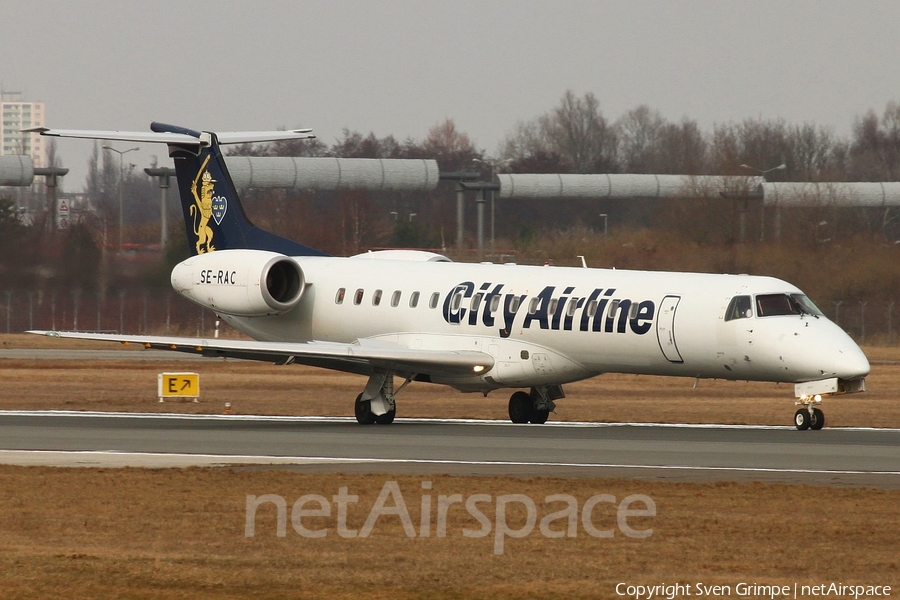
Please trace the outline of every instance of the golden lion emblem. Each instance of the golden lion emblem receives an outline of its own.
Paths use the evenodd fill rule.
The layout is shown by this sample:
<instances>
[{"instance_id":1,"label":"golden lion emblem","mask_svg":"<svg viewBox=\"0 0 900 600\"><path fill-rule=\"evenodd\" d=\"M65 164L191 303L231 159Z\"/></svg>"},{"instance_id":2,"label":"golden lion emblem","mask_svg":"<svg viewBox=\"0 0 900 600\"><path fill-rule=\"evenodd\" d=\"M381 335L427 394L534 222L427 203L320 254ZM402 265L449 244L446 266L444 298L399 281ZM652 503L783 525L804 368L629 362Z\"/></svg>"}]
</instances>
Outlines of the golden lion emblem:
<instances>
[{"instance_id":1,"label":"golden lion emblem","mask_svg":"<svg viewBox=\"0 0 900 600\"><path fill-rule=\"evenodd\" d=\"M206 168L210 158L208 154L195 177L191 189L195 202L190 208L190 214L194 218L193 231L197 239L195 247L198 254L214 251L215 247L212 244L214 233L208 222L212 219L214 185L216 182Z\"/></svg>"}]
</instances>

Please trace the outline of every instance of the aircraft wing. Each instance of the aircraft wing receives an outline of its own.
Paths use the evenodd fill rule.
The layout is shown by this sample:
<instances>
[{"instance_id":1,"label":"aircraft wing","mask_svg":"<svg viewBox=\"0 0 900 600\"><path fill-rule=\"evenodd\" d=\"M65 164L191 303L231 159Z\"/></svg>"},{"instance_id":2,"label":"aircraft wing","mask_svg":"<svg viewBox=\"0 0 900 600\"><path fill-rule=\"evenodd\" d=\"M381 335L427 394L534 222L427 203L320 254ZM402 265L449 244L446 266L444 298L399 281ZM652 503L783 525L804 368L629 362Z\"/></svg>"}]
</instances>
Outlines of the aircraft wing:
<instances>
[{"instance_id":1,"label":"aircraft wing","mask_svg":"<svg viewBox=\"0 0 900 600\"><path fill-rule=\"evenodd\" d=\"M490 370L495 362L491 355L478 351L421 350L383 344L377 346L326 342L293 343L178 337L136 336L80 332L65 332L32 330L27 333L59 338L115 342L140 345L145 348L181 352L208 357L224 357L269 362L280 365L296 363L367 375L377 370L386 370L411 374L457 376L472 375Z\"/></svg>"}]
</instances>

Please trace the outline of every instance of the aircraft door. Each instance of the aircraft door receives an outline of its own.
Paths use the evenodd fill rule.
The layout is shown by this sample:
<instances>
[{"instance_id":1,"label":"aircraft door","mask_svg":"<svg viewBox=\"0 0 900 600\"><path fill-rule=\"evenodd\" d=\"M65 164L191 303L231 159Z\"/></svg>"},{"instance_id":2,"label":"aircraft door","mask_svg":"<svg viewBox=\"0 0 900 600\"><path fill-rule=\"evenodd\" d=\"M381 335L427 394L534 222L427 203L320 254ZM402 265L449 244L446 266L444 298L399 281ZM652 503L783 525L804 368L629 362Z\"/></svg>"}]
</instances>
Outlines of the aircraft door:
<instances>
[{"instance_id":1,"label":"aircraft door","mask_svg":"<svg viewBox=\"0 0 900 600\"><path fill-rule=\"evenodd\" d=\"M657 322L657 335L660 348L666 359L673 363L682 363L684 362L677 348L674 330L675 316L676 309L680 301L680 296L665 296L660 304Z\"/></svg>"}]
</instances>

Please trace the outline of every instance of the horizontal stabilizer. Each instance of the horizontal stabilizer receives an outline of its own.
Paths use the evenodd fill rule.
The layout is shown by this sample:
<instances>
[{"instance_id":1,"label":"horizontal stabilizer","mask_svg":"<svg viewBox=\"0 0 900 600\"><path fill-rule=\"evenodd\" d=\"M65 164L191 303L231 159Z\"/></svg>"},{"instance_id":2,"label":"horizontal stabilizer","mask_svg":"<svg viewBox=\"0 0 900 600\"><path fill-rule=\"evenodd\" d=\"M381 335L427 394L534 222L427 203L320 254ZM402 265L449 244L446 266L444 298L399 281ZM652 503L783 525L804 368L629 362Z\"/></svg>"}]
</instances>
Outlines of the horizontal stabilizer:
<instances>
[{"instance_id":1,"label":"horizontal stabilizer","mask_svg":"<svg viewBox=\"0 0 900 600\"><path fill-rule=\"evenodd\" d=\"M208 146L210 141L186 133L153 131L143 132L92 130L74 130L52 129L44 127L38 127L21 130L26 133L38 133L44 136L149 143L158 143L175 144L185 146ZM312 139L316 138L309 128L284 131L224 132L215 134L219 144L259 143L272 141Z\"/></svg>"}]
</instances>

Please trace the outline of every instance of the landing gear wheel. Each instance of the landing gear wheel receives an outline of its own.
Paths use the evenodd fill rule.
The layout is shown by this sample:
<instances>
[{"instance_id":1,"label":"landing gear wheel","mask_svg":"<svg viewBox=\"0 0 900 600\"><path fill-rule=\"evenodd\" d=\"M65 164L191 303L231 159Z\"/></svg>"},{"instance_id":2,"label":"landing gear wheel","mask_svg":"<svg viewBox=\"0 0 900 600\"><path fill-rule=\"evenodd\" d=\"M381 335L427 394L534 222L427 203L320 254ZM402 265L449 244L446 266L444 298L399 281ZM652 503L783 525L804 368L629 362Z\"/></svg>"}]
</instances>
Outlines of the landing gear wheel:
<instances>
[{"instance_id":1,"label":"landing gear wheel","mask_svg":"<svg viewBox=\"0 0 900 600\"><path fill-rule=\"evenodd\" d=\"M825 418L824 413L821 409L815 408L811 417L810 424L810 428L813 430L821 430L824 426L825 422Z\"/></svg>"},{"instance_id":2,"label":"landing gear wheel","mask_svg":"<svg viewBox=\"0 0 900 600\"><path fill-rule=\"evenodd\" d=\"M547 409L539 410L541 409L533 409L530 419L529 419L532 424L544 424L548 419L550 411Z\"/></svg>"},{"instance_id":3,"label":"landing gear wheel","mask_svg":"<svg viewBox=\"0 0 900 600\"><path fill-rule=\"evenodd\" d=\"M801 431L809 429L811 423L811 419L808 409L802 408L795 413L794 420L796 428Z\"/></svg>"},{"instance_id":4,"label":"landing gear wheel","mask_svg":"<svg viewBox=\"0 0 900 600\"><path fill-rule=\"evenodd\" d=\"M396 407L386 413L379 415L375 416L375 423L382 425L391 424L394 420L396 413Z\"/></svg>"},{"instance_id":5,"label":"landing gear wheel","mask_svg":"<svg viewBox=\"0 0 900 600\"><path fill-rule=\"evenodd\" d=\"M372 424L376 422L376 415L372 414L370 400L362 401L362 394L359 394L356 399L355 404L355 417L360 424L367 425Z\"/></svg>"},{"instance_id":6,"label":"landing gear wheel","mask_svg":"<svg viewBox=\"0 0 900 600\"><path fill-rule=\"evenodd\" d=\"M508 408L510 420L514 423L521 424L528 423L534 411L533 406L533 401L530 395L524 392L520 391L515 393L510 397Z\"/></svg>"}]
</instances>

